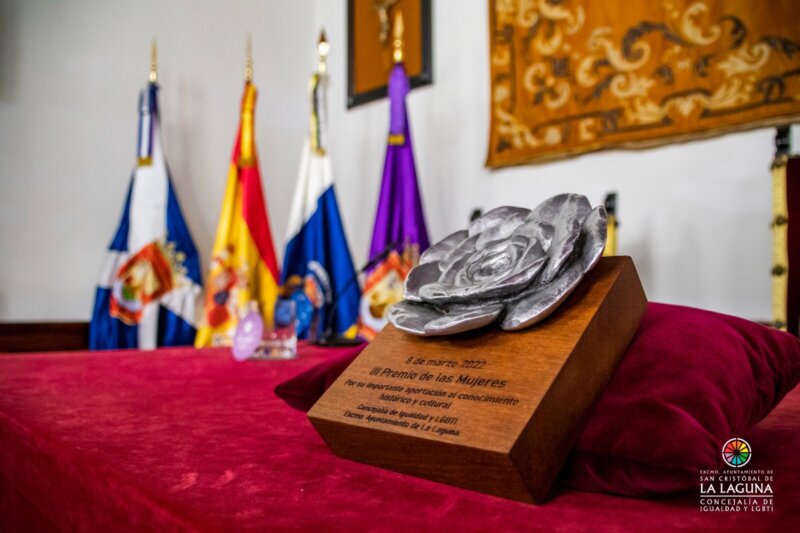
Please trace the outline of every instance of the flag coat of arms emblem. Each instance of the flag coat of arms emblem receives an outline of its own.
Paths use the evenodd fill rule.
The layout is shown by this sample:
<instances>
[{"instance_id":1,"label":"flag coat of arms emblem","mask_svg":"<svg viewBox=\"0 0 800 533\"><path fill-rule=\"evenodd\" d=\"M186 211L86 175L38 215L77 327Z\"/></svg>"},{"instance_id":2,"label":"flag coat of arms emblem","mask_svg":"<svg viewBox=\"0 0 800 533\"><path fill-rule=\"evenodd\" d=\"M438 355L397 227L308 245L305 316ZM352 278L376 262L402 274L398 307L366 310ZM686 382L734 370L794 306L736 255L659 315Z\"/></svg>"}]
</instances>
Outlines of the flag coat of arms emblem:
<instances>
[{"instance_id":1,"label":"flag coat of arms emblem","mask_svg":"<svg viewBox=\"0 0 800 533\"><path fill-rule=\"evenodd\" d=\"M390 102L390 127L381 188L369 256L371 260L385 253L388 246L393 248L386 258L368 272L360 305L360 319L359 334L371 340L386 324L385 314L392 304L403 299L403 283L408 272L418 261L419 255L429 247L429 242L417 179L405 100L410 88L408 78L402 63L398 62L394 66L389 79L388 91Z\"/></svg>"},{"instance_id":2,"label":"flag coat of arms emblem","mask_svg":"<svg viewBox=\"0 0 800 533\"><path fill-rule=\"evenodd\" d=\"M235 144L214 245L205 296L203 321L195 343L196 347L231 345L239 320L256 302L265 324L272 324L274 306L278 293L279 274L261 181L254 141L254 113L257 90L249 80L246 85L242 101L240 126Z\"/></svg>"},{"instance_id":3,"label":"flag coat of arms emblem","mask_svg":"<svg viewBox=\"0 0 800 533\"><path fill-rule=\"evenodd\" d=\"M202 298L201 280L198 254L181 211L164 155L161 140L156 83L151 83L140 93L138 147L138 161L132 175L120 222L109 248L107 258L97 287L90 329L90 349L132 348L151 349L160 346L191 345L195 339L196 317Z\"/></svg>"},{"instance_id":4,"label":"flag coat of arms emblem","mask_svg":"<svg viewBox=\"0 0 800 533\"><path fill-rule=\"evenodd\" d=\"M321 335L330 326L332 333L349 333L354 335L357 323L360 291L336 199L330 158L327 151L326 106L327 75L322 70L312 76L310 92L312 109L309 135L304 143L287 234L282 277L283 286L300 288L293 295L298 304L298 336L303 337Z\"/></svg>"}]
</instances>

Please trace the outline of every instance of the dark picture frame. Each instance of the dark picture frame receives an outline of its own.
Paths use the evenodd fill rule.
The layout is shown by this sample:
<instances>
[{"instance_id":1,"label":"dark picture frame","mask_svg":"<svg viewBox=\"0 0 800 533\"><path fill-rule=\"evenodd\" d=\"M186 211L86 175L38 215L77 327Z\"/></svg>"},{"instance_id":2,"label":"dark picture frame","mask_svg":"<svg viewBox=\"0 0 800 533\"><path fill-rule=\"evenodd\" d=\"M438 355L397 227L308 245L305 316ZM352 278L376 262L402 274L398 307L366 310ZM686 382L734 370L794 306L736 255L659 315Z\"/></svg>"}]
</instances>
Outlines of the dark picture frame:
<instances>
[{"instance_id":1,"label":"dark picture frame","mask_svg":"<svg viewBox=\"0 0 800 533\"><path fill-rule=\"evenodd\" d=\"M356 2L363 3L369 3L372 10L373 0L347 0L347 36L348 44L347 58L348 71L347 110L358 106L381 99L387 96L387 82L371 87L358 89L356 81L356 69L367 68L379 70L385 67L379 64L373 65L356 64L356 49L360 44L357 37L359 33L356 28ZM405 25L419 23L420 33L420 43L406 43L406 54L420 54L421 68L420 72L409 72L410 85L412 89L433 84L432 43L432 0L401 0L391 9L402 9L404 4L412 2L419 2L420 19L416 21L405 20ZM372 42L367 46L376 46Z\"/></svg>"}]
</instances>

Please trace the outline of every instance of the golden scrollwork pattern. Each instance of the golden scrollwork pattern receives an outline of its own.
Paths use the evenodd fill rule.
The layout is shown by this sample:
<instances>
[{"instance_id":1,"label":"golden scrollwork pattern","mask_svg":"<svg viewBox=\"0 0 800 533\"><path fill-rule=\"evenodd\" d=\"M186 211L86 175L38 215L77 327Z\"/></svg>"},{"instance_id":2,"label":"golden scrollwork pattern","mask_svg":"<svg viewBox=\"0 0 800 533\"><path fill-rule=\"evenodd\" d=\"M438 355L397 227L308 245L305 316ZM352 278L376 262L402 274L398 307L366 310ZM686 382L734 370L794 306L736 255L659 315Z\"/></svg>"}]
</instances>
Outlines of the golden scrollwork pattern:
<instances>
[{"instance_id":1,"label":"golden scrollwork pattern","mask_svg":"<svg viewBox=\"0 0 800 533\"><path fill-rule=\"evenodd\" d=\"M491 127L487 166L497 167L556 159L612 147L645 147L763 126L786 124L800 117L800 0L666 0L659 2L640 2L572 0L490 0Z\"/></svg>"}]
</instances>

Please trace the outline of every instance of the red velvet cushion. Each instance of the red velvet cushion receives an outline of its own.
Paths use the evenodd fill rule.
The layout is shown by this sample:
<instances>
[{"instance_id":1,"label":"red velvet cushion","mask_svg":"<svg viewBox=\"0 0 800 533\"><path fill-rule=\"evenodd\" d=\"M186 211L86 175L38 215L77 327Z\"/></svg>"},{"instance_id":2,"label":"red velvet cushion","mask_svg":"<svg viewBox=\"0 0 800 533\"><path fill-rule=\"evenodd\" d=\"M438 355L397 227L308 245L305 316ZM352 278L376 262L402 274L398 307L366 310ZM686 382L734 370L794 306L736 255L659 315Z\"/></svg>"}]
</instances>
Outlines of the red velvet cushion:
<instances>
[{"instance_id":1,"label":"red velvet cushion","mask_svg":"<svg viewBox=\"0 0 800 533\"><path fill-rule=\"evenodd\" d=\"M293 408L303 411L308 411L357 356L368 344L365 343L352 349L344 350L324 361L302 372L290 379L276 386L275 391L276 395L282 399Z\"/></svg>"},{"instance_id":2,"label":"red velvet cushion","mask_svg":"<svg viewBox=\"0 0 800 533\"><path fill-rule=\"evenodd\" d=\"M698 488L699 469L721 467L721 447L728 438L740 436L768 414L800 379L800 340L790 335L738 318L701 310L651 302L636 335L610 383L594 410L561 473L561 482L571 487L634 496L665 494ZM352 351L317 365L277 387L275 393L297 409L308 410L356 356Z\"/></svg>"}]
</instances>

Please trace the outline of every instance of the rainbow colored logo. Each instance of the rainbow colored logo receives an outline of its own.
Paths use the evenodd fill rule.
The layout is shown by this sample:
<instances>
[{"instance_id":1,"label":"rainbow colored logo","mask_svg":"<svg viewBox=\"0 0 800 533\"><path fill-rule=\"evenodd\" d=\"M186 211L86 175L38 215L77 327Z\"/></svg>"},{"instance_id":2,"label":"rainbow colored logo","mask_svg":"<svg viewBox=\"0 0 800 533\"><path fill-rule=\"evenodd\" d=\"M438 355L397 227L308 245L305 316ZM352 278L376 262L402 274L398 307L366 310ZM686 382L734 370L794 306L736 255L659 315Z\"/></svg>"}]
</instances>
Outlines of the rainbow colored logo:
<instances>
[{"instance_id":1,"label":"rainbow colored logo","mask_svg":"<svg viewBox=\"0 0 800 533\"><path fill-rule=\"evenodd\" d=\"M748 442L740 438L734 438L727 441L722 448L722 457L724 461L729 467L740 468L746 465L749 461L751 457L751 448Z\"/></svg>"}]
</instances>

